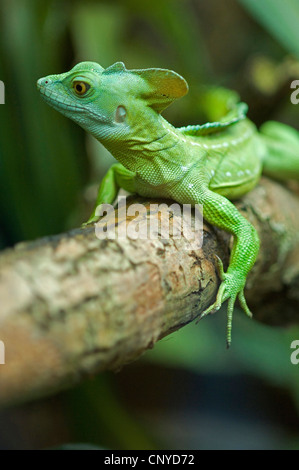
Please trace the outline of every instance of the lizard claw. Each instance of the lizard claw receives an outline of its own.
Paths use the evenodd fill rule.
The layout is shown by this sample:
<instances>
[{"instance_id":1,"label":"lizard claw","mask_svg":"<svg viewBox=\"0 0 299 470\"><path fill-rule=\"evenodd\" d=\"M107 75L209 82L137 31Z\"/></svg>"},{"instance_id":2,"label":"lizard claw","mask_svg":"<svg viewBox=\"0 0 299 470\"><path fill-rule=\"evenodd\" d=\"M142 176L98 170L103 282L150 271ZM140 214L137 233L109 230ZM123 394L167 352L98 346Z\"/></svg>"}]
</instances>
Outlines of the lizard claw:
<instances>
[{"instance_id":1,"label":"lizard claw","mask_svg":"<svg viewBox=\"0 0 299 470\"><path fill-rule=\"evenodd\" d=\"M220 286L217 294L216 301L209 307L200 315L199 319L200 321L203 317L209 315L207 314L212 314L219 310L224 300L222 300L224 289L225 291L225 283L226 273L224 272L223 265L222 261L218 255L214 254L214 258L216 263L218 274L222 282Z\"/></svg>"},{"instance_id":2,"label":"lizard claw","mask_svg":"<svg viewBox=\"0 0 299 470\"><path fill-rule=\"evenodd\" d=\"M247 305L244 294L244 287L246 279L242 279L239 273L231 272L224 272L223 268L223 264L220 258L216 254L215 256L219 276L222 282L221 283L216 297L216 301L200 315L198 321L207 315L212 314L219 310L223 303L228 299L227 316L227 329L226 340L227 348L229 348L231 344L232 321L235 301L238 298L240 305L248 317L252 318L252 314Z\"/></svg>"},{"instance_id":3,"label":"lizard claw","mask_svg":"<svg viewBox=\"0 0 299 470\"><path fill-rule=\"evenodd\" d=\"M81 224L81 228L83 228L89 225L96 223L98 220L98 218L96 217L91 217L89 220Z\"/></svg>"},{"instance_id":4,"label":"lizard claw","mask_svg":"<svg viewBox=\"0 0 299 470\"><path fill-rule=\"evenodd\" d=\"M94 223L98 222L100 218L101 217L96 214L96 210L95 209L87 221L82 224L81 225L82 228L86 227L86 226L91 224ZM97 207L99 207L98 205Z\"/></svg>"},{"instance_id":5,"label":"lizard claw","mask_svg":"<svg viewBox=\"0 0 299 470\"><path fill-rule=\"evenodd\" d=\"M224 281L225 279L225 273L223 268L223 264L222 261L218 255L214 254L214 258L216 263L217 271L218 269L218 274L221 280Z\"/></svg>"}]
</instances>

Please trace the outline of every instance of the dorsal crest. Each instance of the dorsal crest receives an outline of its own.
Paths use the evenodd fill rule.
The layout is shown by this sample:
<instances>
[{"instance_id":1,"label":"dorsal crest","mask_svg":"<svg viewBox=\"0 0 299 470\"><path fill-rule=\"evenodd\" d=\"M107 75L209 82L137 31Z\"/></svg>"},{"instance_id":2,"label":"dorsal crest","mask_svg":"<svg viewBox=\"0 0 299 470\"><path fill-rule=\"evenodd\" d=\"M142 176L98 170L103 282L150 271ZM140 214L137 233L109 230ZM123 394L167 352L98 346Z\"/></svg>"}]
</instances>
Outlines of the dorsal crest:
<instances>
[{"instance_id":1,"label":"dorsal crest","mask_svg":"<svg viewBox=\"0 0 299 470\"><path fill-rule=\"evenodd\" d=\"M209 122L202 125L192 125L184 127L178 128L182 133L186 135L198 136L202 136L219 132L226 130L229 127L245 119L247 113L248 107L246 103L241 102L236 105L234 109L227 113L223 118L223 119L217 122Z\"/></svg>"}]
</instances>

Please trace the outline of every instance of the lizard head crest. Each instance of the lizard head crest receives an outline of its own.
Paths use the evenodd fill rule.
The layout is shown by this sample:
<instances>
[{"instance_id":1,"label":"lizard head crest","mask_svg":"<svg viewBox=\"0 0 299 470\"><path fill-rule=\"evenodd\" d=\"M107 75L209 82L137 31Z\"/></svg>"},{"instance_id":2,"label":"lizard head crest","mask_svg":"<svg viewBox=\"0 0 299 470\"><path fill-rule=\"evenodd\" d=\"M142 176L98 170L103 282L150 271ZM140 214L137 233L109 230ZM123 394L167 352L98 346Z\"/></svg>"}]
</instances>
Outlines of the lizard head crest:
<instances>
[{"instance_id":1,"label":"lizard head crest","mask_svg":"<svg viewBox=\"0 0 299 470\"><path fill-rule=\"evenodd\" d=\"M145 87L141 88L141 94L144 99L147 100L149 105L158 112L161 112L175 100L185 95L188 91L188 85L185 79L177 73L171 70L158 68L140 69L127 70L123 62L117 62L102 71L103 75L107 75L115 73L125 73L139 76L144 82Z\"/></svg>"},{"instance_id":2,"label":"lizard head crest","mask_svg":"<svg viewBox=\"0 0 299 470\"><path fill-rule=\"evenodd\" d=\"M142 97L147 100L149 105L159 113L163 111L167 107L175 100L182 97L188 93L188 85L185 79L177 73L171 70L156 68L151 68L149 69L131 70L130 72L137 75L144 80L146 87L142 93Z\"/></svg>"},{"instance_id":3,"label":"lizard head crest","mask_svg":"<svg viewBox=\"0 0 299 470\"><path fill-rule=\"evenodd\" d=\"M148 139L149 132L156 137L160 123L158 115L175 100L185 95L188 91L188 85L184 78L171 70L156 68L127 70L123 62L117 62L105 69L100 65L94 62L85 61L77 64L68 72L57 75L50 75L38 80L37 86L43 97L49 104L63 114L76 122L100 140L111 141L139 142Z\"/></svg>"}]
</instances>

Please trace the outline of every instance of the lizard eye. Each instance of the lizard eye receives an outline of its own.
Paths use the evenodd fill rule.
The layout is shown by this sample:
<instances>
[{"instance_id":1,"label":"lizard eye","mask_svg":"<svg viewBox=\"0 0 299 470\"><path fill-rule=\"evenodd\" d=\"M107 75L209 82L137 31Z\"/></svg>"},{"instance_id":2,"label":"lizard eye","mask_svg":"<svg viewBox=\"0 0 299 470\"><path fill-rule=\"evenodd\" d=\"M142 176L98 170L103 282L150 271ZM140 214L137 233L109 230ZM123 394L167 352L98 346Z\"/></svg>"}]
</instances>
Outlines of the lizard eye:
<instances>
[{"instance_id":1,"label":"lizard eye","mask_svg":"<svg viewBox=\"0 0 299 470\"><path fill-rule=\"evenodd\" d=\"M81 96L85 94L90 88L90 86L88 83L81 81L74 81L73 83L73 87L76 94Z\"/></svg>"},{"instance_id":2,"label":"lizard eye","mask_svg":"<svg viewBox=\"0 0 299 470\"><path fill-rule=\"evenodd\" d=\"M123 123L125 121L127 114L125 107L120 105L120 106L117 107L115 115L115 122L119 123Z\"/></svg>"}]
</instances>

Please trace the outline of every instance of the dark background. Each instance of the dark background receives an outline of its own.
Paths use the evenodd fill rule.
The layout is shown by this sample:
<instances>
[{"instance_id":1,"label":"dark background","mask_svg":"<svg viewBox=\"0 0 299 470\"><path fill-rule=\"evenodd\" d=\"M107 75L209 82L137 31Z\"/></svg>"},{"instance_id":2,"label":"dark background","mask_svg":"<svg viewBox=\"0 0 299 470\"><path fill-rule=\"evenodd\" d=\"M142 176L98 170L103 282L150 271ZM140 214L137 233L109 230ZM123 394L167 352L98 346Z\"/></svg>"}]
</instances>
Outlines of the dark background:
<instances>
[{"instance_id":1,"label":"dark background","mask_svg":"<svg viewBox=\"0 0 299 470\"><path fill-rule=\"evenodd\" d=\"M105 67L122 60L128 68L162 67L175 70L186 78L190 87L189 95L168 109L164 116L177 126L205 122L199 106L202 85L222 86L238 90L242 100L249 104L249 115L257 125L271 118L290 124L299 130L299 107L290 103L291 81L299 78L299 0L293 0L112 0L106 1L0 0L0 78L5 84L5 105L0 106L0 249L20 241L60 232L81 224L89 214L99 181L113 160L104 148L74 124L49 107L40 99L35 84L37 79L48 74L64 72L81 60L93 60ZM12 449L36 449L81 442L94 444L112 449L299 449L299 367L290 363L290 343L299 337L299 329L276 329L251 322L238 311L235 316L233 345L230 351L225 350L225 310L196 325L192 324L161 341L141 359L116 374L102 374L69 391L52 398L0 412L0 447Z\"/></svg>"}]
</instances>

